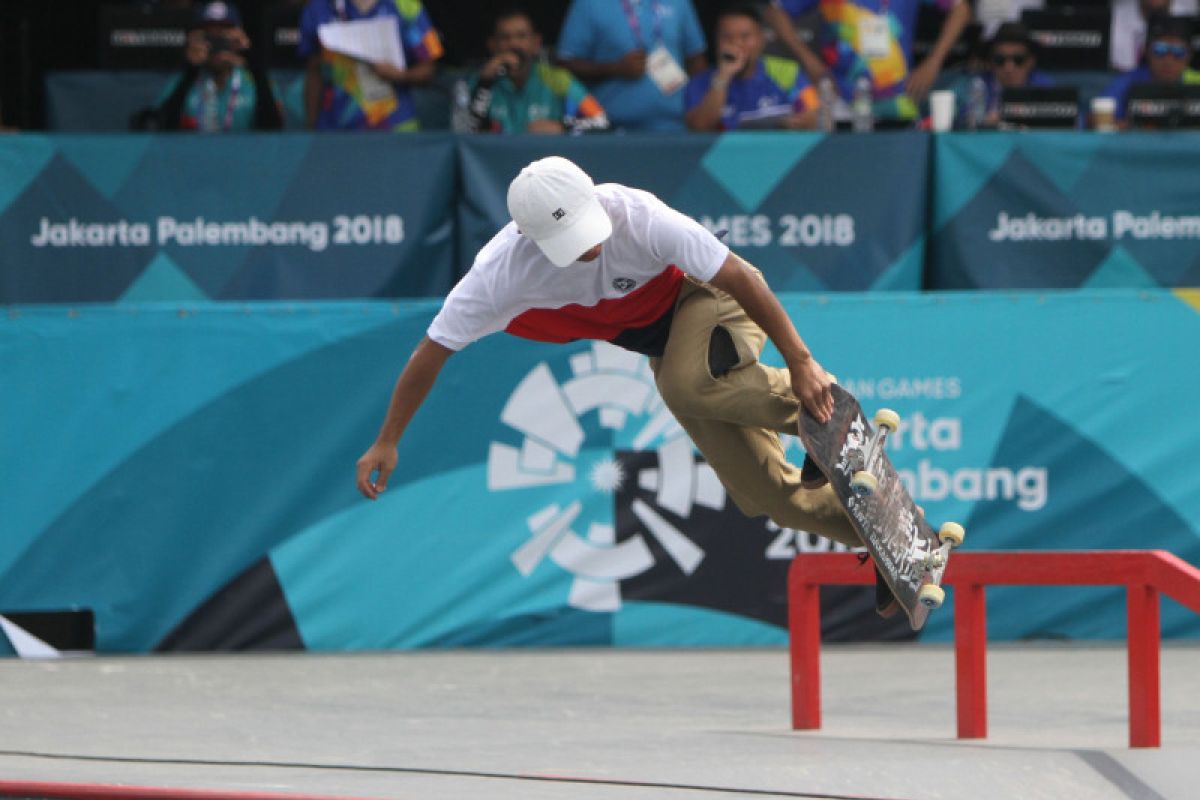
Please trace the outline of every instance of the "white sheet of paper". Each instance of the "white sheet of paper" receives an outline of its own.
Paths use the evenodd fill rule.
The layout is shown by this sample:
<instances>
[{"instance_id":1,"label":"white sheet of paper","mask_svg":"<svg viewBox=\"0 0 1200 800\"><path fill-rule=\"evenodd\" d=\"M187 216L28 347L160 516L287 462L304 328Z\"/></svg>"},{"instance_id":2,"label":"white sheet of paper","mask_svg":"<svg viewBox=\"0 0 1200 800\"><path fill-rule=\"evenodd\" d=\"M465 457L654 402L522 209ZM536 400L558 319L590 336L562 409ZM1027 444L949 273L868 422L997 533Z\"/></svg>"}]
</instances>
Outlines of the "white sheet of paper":
<instances>
[{"instance_id":1,"label":"white sheet of paper","mask_svg":"<svg viewBox=\"0 0 1200 800\"><path fill-rule=\"evenodd\" d=\"M319 40L326 49L371 63L387 63L402 69L407 68L399 30L399 19L390 16L362 20L331 22L318 27Z\"/></svg>"}]
</instances>

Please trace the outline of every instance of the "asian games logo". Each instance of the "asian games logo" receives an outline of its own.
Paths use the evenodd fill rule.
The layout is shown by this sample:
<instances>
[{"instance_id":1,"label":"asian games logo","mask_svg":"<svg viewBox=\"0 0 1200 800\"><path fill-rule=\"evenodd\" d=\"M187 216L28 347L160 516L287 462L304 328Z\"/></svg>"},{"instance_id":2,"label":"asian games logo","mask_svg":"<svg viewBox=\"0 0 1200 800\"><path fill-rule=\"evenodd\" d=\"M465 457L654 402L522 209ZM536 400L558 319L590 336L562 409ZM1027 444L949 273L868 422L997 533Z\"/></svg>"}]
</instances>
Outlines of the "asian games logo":
<instances>
[{"instance_id":1,"label":"asian games logo","mask_svg":"<svg viewBox=\"0 0 1200 800\"><path fill-rule=\"evenodd\" d=\"M570 486L576 497L563 507L560 503L532 504L526 522L530 536L509 558L525 578L547 559L574 576L568 602L574 608L607 613L621 608L620 582L649 570L656 563L646 537L652 537L685 575L692 575L706 554L659 511L663 510L687 519L696 504L720 511L725 505L725 491L709 465L695 461L692 444L657 392L647 358L604 342L594 342L590 349L570 357L571 378L560 384L545 362L533 368L515 388L502 411L500 420L523 437L520 448L497 440L490 443L488 459L488 488L492 491L514 491L555 485ZM654 493L654 505L637 498L630 505L640 529L618 544L612 522L613 496L631 479L616 454L618 440L633 451L657 450L658 467L640 470L635 477L640 489Z\"/></svg>"}]
</instances>

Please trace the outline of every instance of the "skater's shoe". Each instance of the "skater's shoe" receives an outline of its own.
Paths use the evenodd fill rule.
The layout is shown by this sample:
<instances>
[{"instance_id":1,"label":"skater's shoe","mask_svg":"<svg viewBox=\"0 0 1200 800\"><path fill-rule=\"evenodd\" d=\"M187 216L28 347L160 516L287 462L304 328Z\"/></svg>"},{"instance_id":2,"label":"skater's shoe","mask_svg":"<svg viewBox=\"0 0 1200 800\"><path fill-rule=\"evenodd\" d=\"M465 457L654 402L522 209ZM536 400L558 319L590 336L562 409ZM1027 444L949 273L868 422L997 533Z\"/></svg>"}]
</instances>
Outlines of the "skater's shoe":
<instances>
[{"instance_id":1,"label":"skater's shoe","mask_svg":"<svg viewBox=\"0 0 1200 800\"><path fill-rule=\"evenodd\" d=\"M806 454L802 466L800 481L801 488L809 490L819 489L828 483L828 479L826 477L817 466L815 462Z\"/></svg>"},{"instance_id":2,"label":"skater's shoe","mask_svg":"<svg viewBox=\"0 0 1200 800\"><path fill-rule=\"evenodd\" d=\"M899 612L901 608L899 602L886 582L877 566L876 569L876 584L875 601L877 614L884 619L890 618Z\"/></svg>"}]
</instances>

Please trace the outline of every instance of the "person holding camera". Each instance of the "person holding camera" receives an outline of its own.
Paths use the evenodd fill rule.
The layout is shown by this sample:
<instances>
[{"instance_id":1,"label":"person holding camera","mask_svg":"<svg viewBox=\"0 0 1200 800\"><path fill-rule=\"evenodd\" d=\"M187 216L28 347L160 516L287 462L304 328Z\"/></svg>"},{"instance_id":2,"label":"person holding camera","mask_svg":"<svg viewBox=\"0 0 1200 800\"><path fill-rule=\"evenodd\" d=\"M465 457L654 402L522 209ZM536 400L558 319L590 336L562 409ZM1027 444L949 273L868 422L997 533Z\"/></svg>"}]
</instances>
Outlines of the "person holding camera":
<instances>
[{"instance_id":1,"label":"person holding camera","mask_svg":"<svg viewBox=\"0 0 1200 800\"><path fill-rule=\"evenodd\" d=\"M471 131L482 132L557 134L608 130L609 123L603 108L578 80L567 70L539 60L542 52L542 39L529 15L521 10L509 8L496 17L488 45L491 58L484 64L474 82L468 107Z\"/></svg>"},{"instance_id":2,"label":"person holding camera","mask_svg":"<svg viewBox=\"0 0 1200 800\"><path fill-rule=\"evenodd\" d=\"M250 67L246 56L251 42L242 27L240 15L236 7L226 2L206 2L197 8L195 22L188 32L184 53L186 64L183 72L167 90L167 97L155 112L159 127L164 130L188 130L206 132L277 130L283 127L282 115L269 79L261 66Z\"/></svg>"},{"instance_id":3,"label":"person holding camera","mask_svg":"<svg viewBox=\"0 0 1200 800\"><path fill-rule=\"evenodd\" d=\"M808 129L815 127L819 100L817 93L798 63L789 59L762 55L766 42L760 13L756 7L747 3L728 7L719 14L716 24L717 66L695 76L689 81L685 94L685 123L694 131L726 131L741 128Z\"/></svg>"}]
</instances>

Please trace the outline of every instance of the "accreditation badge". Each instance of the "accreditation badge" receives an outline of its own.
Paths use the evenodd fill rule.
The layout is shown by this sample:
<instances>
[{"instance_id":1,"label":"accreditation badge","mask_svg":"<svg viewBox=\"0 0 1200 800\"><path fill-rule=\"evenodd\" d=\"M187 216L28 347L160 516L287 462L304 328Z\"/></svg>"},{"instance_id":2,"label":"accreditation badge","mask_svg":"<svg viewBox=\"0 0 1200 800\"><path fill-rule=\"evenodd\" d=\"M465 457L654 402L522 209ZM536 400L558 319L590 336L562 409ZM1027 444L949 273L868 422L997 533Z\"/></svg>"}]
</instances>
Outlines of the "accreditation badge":
<instances>
[{"instance_id":1,"label":"accreditation badge","mask_svg":"<svg viewBox=\"0 0 1200 800\"><path fill-rule=\"evenodd\" d=\"M858 44L857 50L864 58L882 58L890 54L892 39L887 15L864 12L858 22L857 32Z\"/></svg>"},{"instance_id":2,"label":"accreditation badge","mask_svg":"<svg viewBox=\"0 0 1200 800\"><path fill-rule=\"evenodd\" d=\"M358 60L355 64L357 81L362 94L362 100L366 103L374 103L394 98L395 94L393 88L390 83L377 75L369 64Z\"/></svg>"},{"instance_id":3,"label":"accreditation badge","mask_svg":"<svg viewBox=\"0 0 1200 800\"><path fill-rule=\"evenodd\" d=\"M648 54L647 61L647 74L664 95L671 95L680 89L687 81L687 75L666 47L661 43Z\"/></svg>"}]
</instances>

